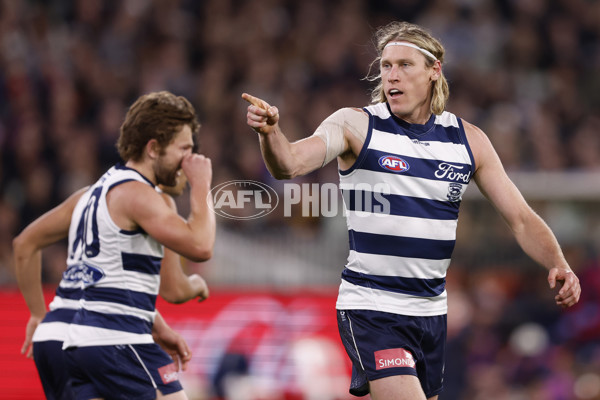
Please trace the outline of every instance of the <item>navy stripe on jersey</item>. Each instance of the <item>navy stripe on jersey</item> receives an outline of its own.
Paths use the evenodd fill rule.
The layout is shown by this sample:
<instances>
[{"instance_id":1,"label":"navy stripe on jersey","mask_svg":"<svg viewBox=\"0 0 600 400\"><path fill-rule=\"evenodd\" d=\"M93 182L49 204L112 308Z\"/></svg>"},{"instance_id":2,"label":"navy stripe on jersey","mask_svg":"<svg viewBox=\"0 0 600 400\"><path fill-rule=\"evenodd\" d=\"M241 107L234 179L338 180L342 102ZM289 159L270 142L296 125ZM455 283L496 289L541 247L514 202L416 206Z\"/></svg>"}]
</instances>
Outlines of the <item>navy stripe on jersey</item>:
<instances>
[{"instance_id":1,"label":"navy stripe on jersey","mask_svg":"<svg viewBox=\"0 0 600 400\"><path fill-rule=\"evenodd\" d=\"M124 270L131 271L139 272L156 275L159 274L161 265L161 258L154 256L139 254L135 254L122 252L121 255L123 267Z\"/></svg>"},{"instance_id":2,"label":"navy stripe on jersey","mask_svg":"<svg viewBox=\"0 0 600 400\"><path fill-rule=\"evenodd\" d=\"M426 279L412 278L394 276L381 276L364 274L345 268L342 274L343 279L353 284L374 289L425 297L434 297L440 295L445 290L445 278Z\"/></svg>"},{"instance_id":3,"label":"navy stripe on jersey","mask_svg":"<svg viewBox=\"0 0 600 400\"><path fill-rule=\"evenodd\" d=\"M64 299L75 300L79 300L82 298L83 294L83 290L79 288L67 288L61 287L59 286L56 291L56 296Z\"/></svg>"},{"instance_id":4,"label":"navy stripe on jersey","mask_svg":"<svg viewBox=\"0 0 600 400\"><path fill-rule=\"evenodd\" d=\"M366 233L353 230L349 230L349 243L350 249L362 253L414 258L418 258L435 260L450 259L455 245L455 240L440 240L416 238Z\"/></svg>"},{"instance_id":5,"label":"navy stripe on jersey","mask_svg":"<svg viewBox=\"0 0 600 400\"><path fill-rule=\"evenodd\" d=\"M70 323L77 311L76 309L72 309L60 308L47 313L43 321L44 323L51 322L61 322Z\"/></svg>"},{"instance_id":6,"label":"navy stripe on jersey","mask_svg":"<svg viewBox=\"0 0 600 400\"><path fill-rule=\"evenodd\" d=\"M138 334L147 334L152 332L152 323L143 319L130 315L123 315L99 313L81 308L75 315L72 321L72 324L98 327L101 328ZM84 324L80 322L85 321Z\"/></svg>"},{"instance_id":7,"label":"navy stripe on jersey","mask_svg":"<svg viewBox=\"0 0 600 400\"><path fill-rule=\"evenodd\" d=\"M446 162L438 160L424 159L410 157L403 155L397 155L393 153L369 149L370 156L365 161L362 165L361 169L378 172L403 175L440 181L453 182L468 184L471 177L471 165L454 162ZM403 159L408 165L408 169L402 172L393 171L386 168L380 164L380 160L386 156L394 156Z\"/></svg>"},{"instance_id":8,"label":"navy stripe on jersey","mask_svg":"<svg viewBox=\"0 0 600 400\"><path fill-rule=\"evenodd\" d=\"M85 293L85 301L94 301L111 302L141 309L147 311L154 311L157 296L145 293L128 290L109 288L87 287Z\"/></svg>"},{"instance_id":9,"label":"navy stripe on jersey","mask_svg":"<svg viewBox=\"0 0 600 400\"><path fill-rule=\"evenodd\" d=\"M373 129L395 134L403 134L410 133L414 136L418 136L431 131L434 125L435 115L431 115L428 121L424 124L411 124L401 119L395 117L389 108L389 104L386 105L390 114L390 118L382 118L376 115L373 115L374 119Z\"/></svg>"},{"instance_id":10,"label":"navy stripe on jersey","mask_svg":"<svg viewBox=\"0 0 600 400\"><path fill-rule=\"evenodd\" d=\"M389 211L390 215L414 217L419 218L428 218L442 220L455 220L458 216L460 201L454 202L447 202L436 200L412 197L358 190L346 190L342 189L342 194L347 210L352 211L375 212L385 212ZM386 200L388 204L384 204Z\"/></svg>"}]
</instances>

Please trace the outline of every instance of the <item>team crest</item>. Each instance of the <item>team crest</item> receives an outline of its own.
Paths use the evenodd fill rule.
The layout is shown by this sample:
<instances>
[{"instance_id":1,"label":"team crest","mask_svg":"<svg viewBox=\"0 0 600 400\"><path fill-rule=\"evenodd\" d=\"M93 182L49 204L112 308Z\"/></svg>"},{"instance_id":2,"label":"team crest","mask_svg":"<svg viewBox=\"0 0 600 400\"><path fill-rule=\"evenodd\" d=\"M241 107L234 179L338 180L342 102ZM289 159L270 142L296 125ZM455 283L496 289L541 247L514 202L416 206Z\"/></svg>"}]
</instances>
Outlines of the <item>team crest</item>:
<instances>
[{"instance_id":1,"label":"team crest","mask_svg":"<svg viewBox=\"0 0 600 400\"><path fill-rule=\"evenodd\" d=\"M460 200L461 195L462 191L462 184L456 183L449 183L448 192L447 196L448 200L452 202L456 202Z\"/></svg>"}]
</instances>

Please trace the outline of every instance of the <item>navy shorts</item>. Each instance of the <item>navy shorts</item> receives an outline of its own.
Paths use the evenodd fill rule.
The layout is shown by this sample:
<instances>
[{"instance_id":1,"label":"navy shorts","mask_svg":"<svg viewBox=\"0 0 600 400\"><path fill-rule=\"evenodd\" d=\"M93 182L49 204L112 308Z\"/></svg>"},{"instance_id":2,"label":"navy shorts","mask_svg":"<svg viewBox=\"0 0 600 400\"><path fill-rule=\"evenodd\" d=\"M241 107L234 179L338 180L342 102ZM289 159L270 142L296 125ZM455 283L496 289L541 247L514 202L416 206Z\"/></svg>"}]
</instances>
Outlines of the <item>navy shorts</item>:
<instances>
[{"instance_id":1,"label":"navy shorts","mask_svg":"<svg viewBox=\"0 0 600 400\"><path fill-rule=\"evenodd\" d=\"M437 395L442 391L446 337L446 315L423 317L417 317L367 310L338 310L338 326L341 338L353 365L350 393L356 396L363 396L369 394L369 381L397 375L412 375L417 376L427 398Z\"/></svg>"},{"instance_id":2,"label":"navy shorts","mask_svg":"<svg viewBox=\"0 0 600 400\"><path fill-rule=\"evenodd\" d=\"M33 342L33 356L44 391L47 400L71 400L75 399L71 384L71 380L66 368L66 364L64 358L64 353L62 349L63 341L44 341L42 342Z\"/></svg>"},{"instance_id":3,"label":"navy shorts","mask_svg":"<svg viewBox=\"0 0 600 400\"><path fill-rule=\"evenodd\" d=\"M78 347L65 350L65 357L69 373L73 382L73 388L77 399L103 398L108 399L131 399L150 400L156 398L156 389L165 395L183 390L173 360L156 343L148 344L101 346Z\"/></svg>"}]
</instances>

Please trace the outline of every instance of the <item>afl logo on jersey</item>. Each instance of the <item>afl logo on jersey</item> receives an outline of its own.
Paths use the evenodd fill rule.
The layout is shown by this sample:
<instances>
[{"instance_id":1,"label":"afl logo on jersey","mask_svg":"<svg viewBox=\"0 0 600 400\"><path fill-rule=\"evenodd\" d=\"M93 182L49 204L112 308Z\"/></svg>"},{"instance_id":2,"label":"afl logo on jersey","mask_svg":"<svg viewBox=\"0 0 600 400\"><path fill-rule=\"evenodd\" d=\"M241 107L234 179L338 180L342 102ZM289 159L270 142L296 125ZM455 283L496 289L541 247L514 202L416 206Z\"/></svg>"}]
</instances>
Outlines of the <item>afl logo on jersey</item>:
<instances>
[{"instance_id":1,"label":"afl logo on jersey","mask_svg":"<svg viewBox=\"0 0 600 400\"><path fill-rule=\"evenodd\" d=\"M402 173L408 171L410 167L408 163L403 159L396 156L388 155L387 156L383 156L379 158L378 162L380 166L386 169L395 173Z\"/></svg>"}]
</instances>

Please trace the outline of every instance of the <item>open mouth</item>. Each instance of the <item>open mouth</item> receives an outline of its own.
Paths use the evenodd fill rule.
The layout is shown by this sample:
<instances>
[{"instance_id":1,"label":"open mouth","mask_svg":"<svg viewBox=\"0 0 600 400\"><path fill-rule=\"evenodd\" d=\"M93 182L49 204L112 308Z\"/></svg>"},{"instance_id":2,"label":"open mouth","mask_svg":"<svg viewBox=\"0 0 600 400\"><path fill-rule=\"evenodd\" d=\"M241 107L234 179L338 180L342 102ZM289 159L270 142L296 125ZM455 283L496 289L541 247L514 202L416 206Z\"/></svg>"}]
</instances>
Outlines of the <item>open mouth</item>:
<instances>
[{"instance_id":1,"label":"open mouth","mask_svg":"<svg viewBox=\"0 0 600 400\"><path fill-rule=\"evenodd\" d=\"M401 97L399 96L403 95L403 92L397 89L390 89L388 93L389 98L393 99L396 98Z\"/></svg>"}]
</instances>

